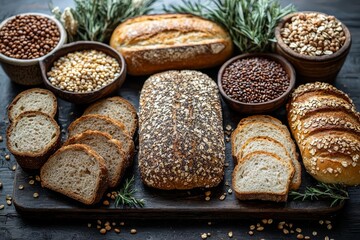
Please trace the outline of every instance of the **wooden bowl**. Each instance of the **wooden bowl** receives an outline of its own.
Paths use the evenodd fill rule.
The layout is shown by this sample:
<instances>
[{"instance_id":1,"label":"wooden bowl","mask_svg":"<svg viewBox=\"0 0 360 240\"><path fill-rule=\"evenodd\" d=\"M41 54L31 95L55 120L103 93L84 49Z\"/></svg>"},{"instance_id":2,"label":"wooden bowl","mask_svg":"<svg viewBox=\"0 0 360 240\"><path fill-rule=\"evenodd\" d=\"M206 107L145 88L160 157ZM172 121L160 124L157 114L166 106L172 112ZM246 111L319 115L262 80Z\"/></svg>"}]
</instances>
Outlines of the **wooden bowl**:
<instances>
[{"instance_id":1,"label":"wooden bowl","mask_svg":"<svg viewBox=\"0 0 360 240\"><path fill-rule=\"evenodd\" d=\"M291 64L285 59L277 54L269 53L247 53L234 57L223 64L218 73L218 77L217 79L220 92L224 99L229 104L230 108L240 113L253 114L263 113L270 112L282 106L286 103L288 97L295 85L295 81L296 77L295 71ZM269 101L261 103L251 103L241 102L231 98L226 94L222 86L222 77L224 72L226 68L235 61L239 59L251 58L252 57L262 57L271 60L275 61L281 65L288 75L290 79L290 83L288 87L284 93L279 97Z\"/></svg>"},{"instance_id":2,"label":"wooden bowl","mask_svg":"<svg viewBox=\"0 0 360 240\"><path fill-rule=\"evenodd\" d=\"M40 67L43 80L46 87L50 90L56 95L63 99L73 103L82 104L90 103L109 95L115 91L122 86L125 81L126 75L126 64L124 59L122 55L109 46L105 44L97 42L87 41L79 41L73 43L67 44L49 56L40 61ZM48 80L47 73L51 68L56 60L65 55L76 51L80 51L82 50L97 50L103 52L108 55L116 59L120 65L120 74L115 80L99 89L89 92L84 93L80 93L63 90L55 86Z\"/></svg>"},{"instance_id":3,"label":"wooden bowl","mask_svg":"<svg viewBox=\"0 0 360 240\"><path fill-rule=\"evenodd\" d=\"M276 53L286 58L290 62L291 62L295 69L297 74L297 79L303 82L313 82L317 81L326 82L333 82L341 69L349 52L351 44L351 35L347 27L341 22L342 26L346 39L344 45L336 52L330 55L315 56L311 56L297 53L284 43L280 33L281 27L282 29L286 22L290 22L292 17L297 15L301 13L318 13L320 12L307 11L302 12L298 12L285 16L282 20L277 26L275 30L275 35L277 42L275 49ZM320 13L326 16L328 14Z\"/></svg>"}]
</instances>

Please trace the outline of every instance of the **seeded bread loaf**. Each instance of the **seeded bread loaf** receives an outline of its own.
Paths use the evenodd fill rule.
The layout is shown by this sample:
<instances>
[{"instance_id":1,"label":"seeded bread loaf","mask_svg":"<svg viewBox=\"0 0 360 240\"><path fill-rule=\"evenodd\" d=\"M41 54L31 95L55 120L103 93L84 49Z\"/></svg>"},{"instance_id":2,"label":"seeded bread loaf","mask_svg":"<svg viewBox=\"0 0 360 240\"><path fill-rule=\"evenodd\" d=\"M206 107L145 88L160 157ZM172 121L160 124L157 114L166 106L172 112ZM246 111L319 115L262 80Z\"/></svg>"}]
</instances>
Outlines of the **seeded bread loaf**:
<instances>
[{"instance_id":1,"label":"seeded bread loaf","mask_svg":"<svg viewBox=\"0 0 360 240\"><path fill-rule=\"evenodd\" d=\"M133 136L137 128L137 113L135 108L130 102L123 98L116 96L110 98L104 99L95 103L90 106L85 110L84 115L91 114L97 114L106 116L123 123L128 133Z\"/></svg>"},{"instance_id":2,"label":"seeded bread loaf","mask_svg":"<svg viewBox=\"0 0 360 240\"><path fill-rule=\"evenodd\" d=\"M83 144L74 144L72 145L65 146L56 151L42 167L40 171L41 185L54 191L58 192L87 205L91 205L99 202L108 186L107 179L107 169L103 158L88 146Z\"/></svg>"},{"instance_id":3,"label":"seeded bread loaf","mask_svg":"<svg viewBox=\"0 0 360 240\"><path fill-rule=\"evenodd\" d=\"M200 187L215 187L222 181L224 173L225 147L222 126L222 116L220 100L216 83L205 74L195 71L183 70L185 71L169 71L153 75L145 81L140 97L139 126L139 168L142 180L148 186L165 190L178 189L190 189Z\"/></svg>"},{"instance_id":4,"label":"seeded bread loaf","mask_svg":"<svg viewBox=\"0 0 360 240\"><path fill-rule=\"evenodd\" d=\"M294 170L288 161L285 160L272 153L261 151L256 151L247 155L238 162L233 172L232 179L232 184L236 197L241 200L253 200L253 199L269 201L284 202L287 200L289 186Z\"/></svg>"},{"instance_id":5,"label":"seeded bread loaf","mask_svg":"<svg viewBox=\"0 0 360 240\"><path fill-rule=\"evenodd\" d=\"M132 163L132 159L134 154L134 143L131 136L127 132L123 124L108 117L100 115L94 114L89 114L81 117L77 119L69 125L68 130L68 134L70 138L80 133L82 133L88 130L95 130L107 133L111 135L115 139L121 142L122 148L125 154L127 161L127 167Z\"/></svg>"},{"instance_id":6,"label":"seeded bread loaf","mask_svg":"<svg viewBox=\"0 0 360 240\"><path fill-rule=\"evenodd\" d=\"M108 177L109 187L113 188L117 186L120 182L127 166L127 160L124 153L122 149L121 143L117 140L112 138L111 135L104 132L89 130L82 133L76 135L72 137L65 142L63 146L74 144L84 144L89 146L101 156L105 161L106 166L108 170Z\"/></svg>"},{"instance_id":7,"label":"seeded bread loaf","mask_svg":"<svg viewBox=\"0 0 360 240\"><path fill-rule=\"evenodd\" d=\"M31 111L39 111L44 113L52 117L56 116L57 108L57 100L54 94L50 91L45 89L37 88L33 88L24 91L17 95L10 104L8 108L8 116L10 121L14 121L14 119L24 112Z\"/></svg>"},{"instance_id":8,"label":"seeded bread loaf","mask_svg":"<svg viewBox=\"0 0 360 240\"><path fill-rule=\"evenodd\" d=\"M329 183L339 183L349 185L356 185L360 184L360 164L357 163L360 159L360 116L355 107L352 101L346 94L327 83L316 82L299 86L292 94L287 106L288 120L293 135L299 147L306 170L316 179L322 182Z\"/></svg>"},{"instance_id":9,"label":"seeded bread loaf","mask_svg":"<svg viewBox=\"0 0 360 240\"><path fill-rule=\"evenodd\" d=\"M147 75L166 70L177 69L199 69L217 66L221 64L231 57L233 49L233 45L230 36L223 27L217 24L208 20L193 15L183 14L160 14L156 15L145 15L129 19L119 25L114 31L111 37L110 46L120 52L126 60L128 73L132 75Z\"/></svg>"},{"instance_id":10,"label":"seeded bread loaf","mask_svg":"<svg viewBox=\"0 0 360 240\"><path fill-rule=\"evenodd\" d=\"M7 130L7 147L9 150L15 157L19 165L25 170L30 170L39 169L46 161L49 156L56 151L60 143L60 128L54 119L42 112L31 111L29 112L25 112L21 114L12 122L10 124Z\"/></svg>"}]
</instances>

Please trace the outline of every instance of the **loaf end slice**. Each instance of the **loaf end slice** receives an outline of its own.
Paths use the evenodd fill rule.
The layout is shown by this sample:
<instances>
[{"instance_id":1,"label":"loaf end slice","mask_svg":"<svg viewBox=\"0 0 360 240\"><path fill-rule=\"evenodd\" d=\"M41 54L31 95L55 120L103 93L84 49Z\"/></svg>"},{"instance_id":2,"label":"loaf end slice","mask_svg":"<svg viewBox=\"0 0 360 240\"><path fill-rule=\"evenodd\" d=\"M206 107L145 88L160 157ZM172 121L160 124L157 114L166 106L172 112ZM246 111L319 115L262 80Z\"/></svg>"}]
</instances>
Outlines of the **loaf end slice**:
<instances>
[{"instance_id":1,"label":"loaf end slice","mask_svg":"<svg viewBox=\"0 0 360 240\"><path fill-rule=\"evenodd\" d=\"M137 113L135 108L130 102L125 99L121 97L116 96L110 98L104 99L95 103L90 106L85 110L84 115L91 114L97 114L106 116L118 121L124 125L128 133L133 136L137 128L138 121L137 118Z\"/></svg>"},{"instance_id":2,"label":"loaf end slice","mask_svg":"<svg viewBox=\"0 0 360 240\"><path fill-rule=\"evenodd\" d=\"M73 144L61 148L54 154L50 158L43 166L40 171L41 183L42 186L62 194L87 205L91 205L99 202L107 188L107 170L103 158L88 146L83 144Z\"/></svg>"},{"instance_id":3,"label":"loaf end slice","mask_svg":"<svg viewBox=\"0 0 360 240\"><path fill-rule=\"evenodd\" d=\"M39 169L46 161L49 156L56 151L60 144L60 127L53 118L41 112L31 111L29 112L25 112L19 115L9 126L7 130L7 147L9 150L15 157L19 165L25 170L32 170Z\"/></svg>"},{"instance_id":4,"label":"loaf end slice","mask_svg":"<svg viewBox=\"0 0 360 240\"><path fill-rule=\"evenodd\" d=\"M109 187L113 188L117 186L120 182L125 172L127 165L127 160L124 153L122 149L121 142L117 140L112 138L110 134L98 131L89 130L74 136L66 141L63 146L79 143L78 144L86 144L99 154L105 161L106 166L108 170Z\"/></svg>"},{"instance_id":5,"label":"loaf end slice","mask_svg":"<svg viewBox=\"0 0 360 240\"><path fill-rule=\"evenodd\" d=\"M232 177L232 184L236 197L241 200L260 200L281 202L285 202L287 199L291 178L294 170L288 162L280 158L274 154L261 151L257 151L247 155L238 163L234 170Z\"/></svg>"},{"instance_id":6,"label":"loaf end slice","mask_svg":"<svg viewBox=\"0 0 360 240\"><path fill-rule=\"evenodd\" d=\"M14 121L21 113L31 111L37 111L42 112L52 117L56 116L57 108L57 100L54 94L50 91L45 89L37 88L33 88L24 91L17 95L10 104L8 108L8 116L10 121Z\"/></svg>"}]
</instances>

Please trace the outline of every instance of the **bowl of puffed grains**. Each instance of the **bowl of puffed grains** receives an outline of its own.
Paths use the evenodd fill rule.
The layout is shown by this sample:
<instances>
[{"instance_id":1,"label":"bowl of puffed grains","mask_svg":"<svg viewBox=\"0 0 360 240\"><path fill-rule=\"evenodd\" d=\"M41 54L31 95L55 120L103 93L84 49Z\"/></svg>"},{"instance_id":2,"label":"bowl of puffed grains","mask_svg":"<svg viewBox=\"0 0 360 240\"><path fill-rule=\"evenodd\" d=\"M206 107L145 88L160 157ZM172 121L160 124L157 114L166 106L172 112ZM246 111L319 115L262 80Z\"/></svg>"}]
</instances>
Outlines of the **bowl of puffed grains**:
<instances>
[{"instance_id":1,"label":"bowl of puffed grains","mask_svg":"<svg viewBox=\"0 0 360 240\"><path fill-rule=\"evenodd\" d=\"M79 104L84 104L93 102L111 94L121 87L125 81L126 75L126 64L122 55L109 46L100 42L86 41L77 41L63 46L51 55L43 59L40 63L41 72L45 86L59 97L67 101Z\"/></svg>"},{"instance_id":2,"label":"bowl of puffed grains","mask_svg":"<svg viewBox=\"0 0 360 240\"><path fill-rule=\"evenodd\" d=\"M304 11L290 14L284 17L277 26L275 30L275 37L277 41L275 49L276 53L286 58L295 68L297 75L297 79L301 82L313 82L317 81L326 82L333 82L341 69L349 52L351 45L351 35L347 27L335 17L324 13Z\"/></svg>"},{"instance_id":3,"label":"bowl of puffed grains","mask_svg":"<svg viewBox=\"0 0 360 240\"><path fill-rule=\"evenodd\" d=\"M0 62L5 72L13 82L23 85L30 86L42 84L42 78L39 65L39 61L51 54L61 47L67 40L67 35L63 26L56 18L46 14L38 13L24 13L12 16L11 16L0 23Z\"/></svg>"}]
</instances>

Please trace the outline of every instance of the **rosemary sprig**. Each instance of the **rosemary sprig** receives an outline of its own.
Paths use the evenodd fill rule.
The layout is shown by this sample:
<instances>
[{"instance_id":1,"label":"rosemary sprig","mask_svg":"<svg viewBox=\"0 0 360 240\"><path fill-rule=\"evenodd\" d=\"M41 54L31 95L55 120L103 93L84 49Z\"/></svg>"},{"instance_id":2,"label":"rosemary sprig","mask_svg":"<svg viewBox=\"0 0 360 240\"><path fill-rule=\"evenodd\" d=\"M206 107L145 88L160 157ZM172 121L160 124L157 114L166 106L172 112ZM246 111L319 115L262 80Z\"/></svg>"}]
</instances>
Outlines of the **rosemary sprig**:
<instances>
[{"instance_id":1,"label":"rosemary sprig","mask_svg":"<svg viewBox=\"0 0 360 240\"><path fill-rule=\"evenodd\" d=\"M134 207L138 206L142 208L143 206L144 208L145 203L143 199L138 199L134 197L135 192L136 194L136 189L133 188L134 180L134 175L130 180L128 179L127 178L123 186L117 193L117 195L115 199L115 207L124 206Z\"/></svg>"},{"instance_id":2,"label":"rosemary sprig","mask_svg":"<svg viewBox=\"0 0 360 240\"><path fill-rule=\"evenodd\" d=\"M310 199L311 201L315 200L324 199L328 199L332 200L330 207L343 203L346 199L349 199L349 195L345 187L341 185L320 183L320 181L316 186L312 187L307 187L303 193L292 191L288 194L295 200L299 200L300 199L301 201L308 200Z\"/></svg>"},{"instance_id":3,"label":"rosemary sprig","mask_svg":"<svg viewBox=\"0 0 360 240\"><path fill-rule=\"evenodd\" d=\"M107 42L110 38L113 31L117 26L119 24L128 18L146 14L151 10L151 5L157 0L74 0L75 8L66 8L63 12L57 7L53 6L52 1L48 4L54 16L62 22L68 34L69 41L85 40L89 40L103 42Z\"/></svg>"},{"instance_id":4,"label":"rosemary sprig","mask_svg":"<svg viewBox=\"0 0 360 240\"><path fill-rule=\"evenodd\" d=\"M295 11L295 9L292 4L282 8L277 0L212 0L192 2L188 0L182 0L183 5L181 6L170 5L170 8L163 6L164 11L168 12L189 13L195 15L217 22L227 28L235 45L238 47L241 52L260 52L269 51L271 48L271 43L276 42L274 34L274 30L278 22L286 15Z\"/></svg>"}]
</instances>

